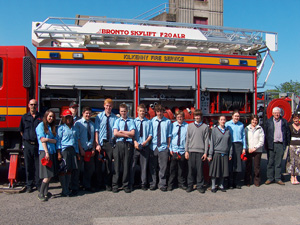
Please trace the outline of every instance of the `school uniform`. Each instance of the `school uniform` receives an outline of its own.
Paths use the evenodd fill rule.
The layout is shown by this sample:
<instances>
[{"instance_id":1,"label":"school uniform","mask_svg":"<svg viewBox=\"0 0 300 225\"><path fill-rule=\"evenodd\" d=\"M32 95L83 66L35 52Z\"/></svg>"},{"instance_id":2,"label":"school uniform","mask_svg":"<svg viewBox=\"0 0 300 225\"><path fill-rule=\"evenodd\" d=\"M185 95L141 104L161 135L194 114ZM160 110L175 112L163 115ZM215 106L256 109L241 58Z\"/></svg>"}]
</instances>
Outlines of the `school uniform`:
<instances>
[{"instance_id":1,"label":"school uniform","mask_svg":"<svg viewBox=\"0 0 300 225\"><path fill-rule=\"evenodd\" d=\"M97 181L96 181L98 186L102 186L103 178L104 175L104 181L108 191L109 190L110 190L112 185L113 167L112 161L113 157L113 145L114 147L113 139L114 137L113 132L113 128L114 124L118 117L115 114L111 113L110 116L106 116L105 111L104 111L97 115L97 116L95 120L95 132L98 132L98 142L101 146L101 150L105 151L106 156L104 164L105 164L104 174L102 174L102 164L100 160L99 159L100 155L99 157L100 152L96 151L95 159L96 177Z\"/></svg>"},{"instance_id":2,"label":"school uniform","mask_svg":"<svg viewBox=\"0 0 300 225\"><path fill-rule=\"evenodd\" d=\"M75 127L78 132L78 138L80 141L81 146L85 152L92 152L94 145L94 139L95 127L94 123L90 120L88 121L83 118L81 118L75 123ZM84 160L84 157L81 157L80 163L84 163L83 180L83 184L84 188L89 189L91 188L91 179L93 174L95 170L94 156L92 156L89 161Z\"/></svg>"},{"instance_id":3,"label":"school uniform","mask_svg":"<svg viewBox=\"0 0 300 225\"><path fill-rule=\"evenodd\" d=\"M138 163L139 162L141 170L141 184L142 188L145 188L147 184L147 174L148 162L149 158L150 146L149 142L141 149L134 149L133 160L131 175L131 181L132 187L134 184L134 180L136 167ZM136 128L135 135L135 139L138 143L140 145L148 139L148 137L153 136L153 130L151 121L146 118L140 119L138 116L134 121Z\"/></svg>"},{"instance_id":4,"label":"school uniform","mask_svg":"<svg viewBox=\"0 0 300 225\"><path fill-rule=\"evenodd\" d=\"M112 187L113 191L117 190L119 186L119 179L121 179L122 179L122 186L125 191L128 191L130 188L130 172L132 163L133 149L133 139L131 138L118 137L116 140L116 146L113 150L114 164L115 173L113 174L112 183ZM118 118L115 122L113 128L113 130L117 129L119 131L123 130L124 131L130 131L135 130L135 125L133 119L129 118L124 119L122 118ZM121 171L123 171L123 175L122 178L121 177Z\"/></svg>"},{"instance_id":5,"label":"school uniform","mask_svg":"<svg viewBox=\"0 0 300 225\"><path fill-rule=\"evenodd\" d=\"M168 140L172 136L171 129L171 121L164 117L160 120L156 116L151 120L153 129L153 138L150 147L149 166L150 174L149 179L150 189L155 189L157 185L157 176L156 172L159 165L159 180L158 187L165 189L167 186L167 168L169 155Z\"/></svg>"},{"instance_id":6,"label":"school uniform","mask_svg":"<svg viewBox=\"0 0 300 225\"><path fill-rule=\"evenodd\" d=\"M197 189L202 191L204 187L203 165L202 156L208 153L209 137L208 126L202 122L198 124L195 122L189 124L187 130L186 143L185 147L185 151L189 153L188 168L188 179L187 181L188 185L188 189L192 189L195 179L196 181L196 185Z\"/></svg>"},{"instance_id":7,"label":"school uniform","mask_svg":"<svg viewBox=\"0 0 300 225\"><path fill-rule=\"evenodd\" d=\"M210 147L208 155L209 158L212 158L212 161L210 162L209 171L209 176L213 178L221 178L228 177L229 175L229 157L232 157L232 147L230 131L227 129L222 129L221 127L217 126L212 129L211 137L210 142Z\"/></svg>"},{"instance_id":8,"label":"school uniform","mask_svg":"<svg viewBox=\"0 0 300 225\"><path fill-rule=\"evenodd\" d=\"M232 161L231 159L229 163L230 181L230 186L235 187L235 186L240 187L239 183L241 178L239 176L242 171L242 161L240 156L241 156L243 149L246 149L246 141L244 127L243 122L242 124L239 120L237 123L232 122L234 121L232 120L225 122L225 127L229 129L231 136L233 150L232 157Z\"/></svg>"},{"instance_id":9,"label":"school uniform","mask_svg":"<svg viewBox=\"0 0 300 225\"><path fill-rule=\"evenodd\" d=\"M78 144L78 140L77 131L75 126L70 127L65 124L64 124L60 126L59 127L57 131L57 140L56 147L61 150L61 154L63 159L64 160L66 169L68 173L66 174L60 174L59 178L63 189L63 194L68 195L69 193L68 188L69 190L69 185L72 191L77 192L79 189L79 182L78 178L76 174L77 174L78 166L76 154L79 154Z\"/></svg>"},{"instance_id":10,"label":"school uniform","mask_svg":"<svg viewBox=\"0 0 300 225\"><path fill-rule=\"evenodd\" d=\"M45 157L45 151L42 145L42 143L40 139L43 138L57 139L53 134L51 130L51 128L48 124L48 133L45 133L44 130L44 124L42 121L36 128L36 133L38 141L39 147L39 162L40 160L39 169L39 175L40 179L46 178L50 178L54 176L55 174L55 168L57 164L56 161L55 152L56 154L56 144L48 142L46 142L50 160L53 162L52 167L44 166L41 164L41 160Z\"/></svg>"},{"instance_id":11,"label":"school uniform","mask_svg":"<svg viewBox=\"0 0 300 225\"><path fill-rule=\"evenodd\" d=\"M186 136L188 124L184 121L180 126L177 121L172 124L172 137L170 147L170 151L174 152L172 157L171 155L170 170L170 175L168 183L168 186L169 190L173 189L176 179L176 174L177 176L178 186L185 189L186 188L187 170L187 162L185 158L185 148Z\"/></svg>"}]
</instances>

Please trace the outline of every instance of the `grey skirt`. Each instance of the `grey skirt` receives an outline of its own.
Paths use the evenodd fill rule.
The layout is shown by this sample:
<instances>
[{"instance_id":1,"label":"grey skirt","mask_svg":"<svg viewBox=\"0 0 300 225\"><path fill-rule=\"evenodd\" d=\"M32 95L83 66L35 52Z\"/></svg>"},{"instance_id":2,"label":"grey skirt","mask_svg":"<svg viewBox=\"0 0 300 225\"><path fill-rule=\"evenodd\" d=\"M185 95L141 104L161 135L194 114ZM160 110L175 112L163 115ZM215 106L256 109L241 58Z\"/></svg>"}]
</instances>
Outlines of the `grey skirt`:
<instances>
[{"instance_id":1,"label":"grey skirt","mask_svg":"<svg viewBox=\"0 0 300 225\"><path fill-rule=\"evenodd\" d=\"M39 175L40 179L46 178L50 178L54 176L55 174L56 160L55 154L49 154L49 157L52 162L52 167L50 168L47 166L43 166L41 163L42 158L46 157L45 156L45 152L44 151L40 151L39 154Z\"/></svg>"},{"instance_id":2,"label":"grey skirt","mask_svg":"<svg viewBox=\"0 0 300 225\"><path fill-rule=\"evenodd\" d=\"M76 154L75 150L73 146L70 146L68 147L61 153L64 160L65 160L66 164L67 170L70 171L74 169L78 169Z\"/></svg>"},{"instance_id":3,"label":"grey skirt","mask_svg":"<svg viewBox=\"0 0 300 225\"><path fill-rule=\"evenodd\" d=\"M229 175L229 157L228 155L224 155L220 153L214 153L212 161L210 162L209 169L209 176L213 178L217 178L228 177Z\"/></svg>"}]
</instances>

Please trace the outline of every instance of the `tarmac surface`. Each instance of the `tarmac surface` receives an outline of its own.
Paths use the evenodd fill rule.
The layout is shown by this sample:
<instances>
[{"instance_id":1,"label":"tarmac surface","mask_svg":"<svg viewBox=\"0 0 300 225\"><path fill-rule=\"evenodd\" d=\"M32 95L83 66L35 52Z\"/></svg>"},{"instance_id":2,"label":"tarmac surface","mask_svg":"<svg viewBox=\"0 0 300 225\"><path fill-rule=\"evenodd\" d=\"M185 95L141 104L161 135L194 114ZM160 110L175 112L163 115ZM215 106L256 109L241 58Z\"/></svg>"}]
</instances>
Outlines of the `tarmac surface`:
<instances>
[{"instance_id":1,"label":"tarmac surface","mask_svg":"<svg viewBox=\"0 0 300 225\"><path fill-rule=\"evenodd\" d=\"M61 188L59 182L54 182L50 184L50 192L54 195L46 202L40 202L37 197L37 191L30 193L20 193L16 194L0 193L0 224L176 224L271 224L300 224L300 185L294 185L290 184L288 175L285 175L285 186L274 184L257 187L253 185L249 187L244 186L240 189L227 190L227 192L221 192L213 193L207 190L204 195L195 190L189 194L180 189L176 189L171 192L151 191L136 190L128 194L123 191L115 193L105 191L93 193L89 193L81 191L77 197L60 197ZM262 182L265 182L266 160L266 156L264 153L262 161ZM2 184L5 176L5 170L1 169L0 172Z\"/></svg>"}]
</instances>

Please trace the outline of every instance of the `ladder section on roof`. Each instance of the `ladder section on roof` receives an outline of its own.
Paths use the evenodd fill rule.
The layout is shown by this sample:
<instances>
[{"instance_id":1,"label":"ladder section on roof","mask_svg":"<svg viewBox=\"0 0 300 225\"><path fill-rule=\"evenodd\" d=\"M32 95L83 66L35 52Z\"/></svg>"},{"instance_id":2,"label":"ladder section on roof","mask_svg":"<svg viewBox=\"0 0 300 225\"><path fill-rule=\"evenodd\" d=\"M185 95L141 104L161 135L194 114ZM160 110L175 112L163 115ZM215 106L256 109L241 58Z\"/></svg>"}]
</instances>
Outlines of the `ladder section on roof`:
<instances>
[{"instance_id":1,"label":"ladder section on roof","mask_svg":"<svg viewBox=\"0 0 300 225\"><path fill-rule=\"evenodd\" d=\"M277 51L277 33L255 30L192 24L157 21L128 19L121 19L101 17L75 18L48 17L44 22L33 22L32 27L32 42L37 47L73 47L94 48L117 48L122 49L176 51L227 54L255 55L260 49L269 49L273 51Z\"/></svg>"}]
</instances>

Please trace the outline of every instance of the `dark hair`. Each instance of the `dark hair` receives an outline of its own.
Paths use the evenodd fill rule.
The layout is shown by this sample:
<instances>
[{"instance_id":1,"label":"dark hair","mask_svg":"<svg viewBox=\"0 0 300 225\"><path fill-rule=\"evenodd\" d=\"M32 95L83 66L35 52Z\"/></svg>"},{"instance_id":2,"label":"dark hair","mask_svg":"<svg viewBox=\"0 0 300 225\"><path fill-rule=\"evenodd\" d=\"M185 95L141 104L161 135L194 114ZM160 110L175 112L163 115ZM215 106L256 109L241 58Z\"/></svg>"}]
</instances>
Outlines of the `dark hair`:
<instances>
[{"instance_id":1,"label":"dark hair","mask_svg":"<svg viewBox=\"0 0 300 225\"><path fill-rule=\"evenodd\" d=\"M218 117L218 121L222 118L220 117L225 117L226 120L226 116L225 115L221 115Z\"/></svg>"},{"instance_id":2,"label":"dark hair","mask_svg":"<svg viewBox=\"0 0 300 225\"><path fill-rule=\"evenodd\" d=\"M155 106L155 110L153 111L157 112L160 111L164 111L165 109L162 105L158 104Z\"/></svg>"},{"instance_id":3,"label":"dark hair","mask_svg":"<svg viewBox=\"0 0 300 225\"><path fill-rule=\"evenodd\" d=\"M90 107L86 106L87 107L83 107L82 112L83 113L87 111L92 111Z\"/></svg>"},{"instance_id":4,"label":"dark hair","mask_svg":"<svg viewBox=\"0 0 300 225\"><path fill-rule=\"evenodd\" d=\"M252 114L250 120L251 122L253 119L257 119L259 122L259 117L257 116L258 115Z\"/></svg>"},{"instance_id":5,"label":"dark hair","mask_svg":"<svg viewBox=\"0 0 300 225\"><path fill-rule=\"evenodd\" d=\"M48 124L51 128L51 130L54 136L56 136L55 121L56 120L55 113L51 110L47 110L45 113L43 119L44 131L47 135L49 133ZM54 117L53 115L54 118L51 124L48 123L47 118L50 113L53 113Z\"/></svg>"},{"instance_id":6,"label":"dark hair","mask_svg":"<svg viewBox=\"0 0 300 225\"><path fill-rule=\"evenodd\" d=\"M193 112L194 116L201 116L202 119L203 114L201 110L199 109L195 109L194 114Z\"/></svg>"},{"instance_id":7,"label":"dark hair","mask_svg":"<svg viewBox=\"0 0 300 225\"><path fill-rule=\"evenodd\" d=\"M237 109L233 111L232 116L236 113L238 113L240 115L239 109L238 111Z\"/></svg>"},{"instance_id":8,"label":"dark hair","mask_svg":"<svg viewBox=\"0 0 300 225\"><path fill-rule=\"evenodd\" d=\"M66 124L67 118L68 116L63 116L61 122L63 123L61 124ZM71 124L73 124L74 119L72 115L71 117L69 114L69 117L73 118L72 119Z\"/></svg>"},{"instance_id":9,"label":"dark hair","mask_svg":"<svg viewBox=\"0 0 300 225\"><path fill-rule=\"evenodd\" d=\"M184 112L181 110L179 110L175 112L175 119L178 115L182 115L180 116L184 117Z\"/></svg>"},{"instance_id":10,"label":"dark hair","mask_svg":"<svg viewBox=\"0 0 300 225\"><path fill-rule=\"evenodd\" d=\"M294 113L293 115L292 113L292 119L296 118L300 118L300 115L298 113Z\"/></svg>"}]
</instances>

